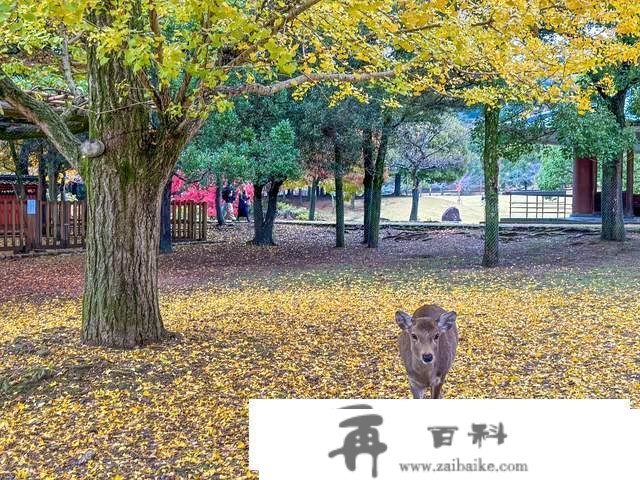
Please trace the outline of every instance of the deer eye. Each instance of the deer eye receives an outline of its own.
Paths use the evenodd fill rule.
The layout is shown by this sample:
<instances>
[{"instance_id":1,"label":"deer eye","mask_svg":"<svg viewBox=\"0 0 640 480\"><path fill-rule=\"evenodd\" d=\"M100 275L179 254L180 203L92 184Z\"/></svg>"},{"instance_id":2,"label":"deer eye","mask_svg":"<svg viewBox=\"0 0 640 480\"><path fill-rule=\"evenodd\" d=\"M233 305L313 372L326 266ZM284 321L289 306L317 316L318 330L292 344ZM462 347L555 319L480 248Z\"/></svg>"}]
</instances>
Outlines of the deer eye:
<instances>
[{"instance_id":1,"label":"deer eye","mask_svg":"<svg viewBox=\"0 0 640 480\"><path fill-rule=\"evenodd\" d=\"M412 339L417 341L418 339L417 335L415 334L413 334L411 335Z\"/></svg>"},{"instance_id":2,"label":"deer eye","mask_svg":"<svg viewBox=\"0 0 640 480\"><path fill-rule=\"evenodd\" d=\"M434 341L437 341L439 338L439 334L436 334L434 337Z\"/></svg>"}]
</instances>

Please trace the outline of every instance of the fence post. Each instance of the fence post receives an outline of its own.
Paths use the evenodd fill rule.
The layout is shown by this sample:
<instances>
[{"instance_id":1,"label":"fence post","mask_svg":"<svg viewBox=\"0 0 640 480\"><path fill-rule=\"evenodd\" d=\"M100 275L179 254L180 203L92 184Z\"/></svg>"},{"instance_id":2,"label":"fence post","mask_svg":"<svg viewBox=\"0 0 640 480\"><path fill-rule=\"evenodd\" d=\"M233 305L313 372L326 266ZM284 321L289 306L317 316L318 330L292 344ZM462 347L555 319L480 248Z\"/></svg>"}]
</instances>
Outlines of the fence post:
<instances>
[{"instance_id":1,"label":"fence post","mask_svg":"<svg viewBox=\"0 0 640 480\"><path fill-rule=\"evenodd\" d=\"M208 206L207 202L203 202L202 205L202 235L201 239L205 240L207 239L208 227Z\"/></svg>"}]
</instances>

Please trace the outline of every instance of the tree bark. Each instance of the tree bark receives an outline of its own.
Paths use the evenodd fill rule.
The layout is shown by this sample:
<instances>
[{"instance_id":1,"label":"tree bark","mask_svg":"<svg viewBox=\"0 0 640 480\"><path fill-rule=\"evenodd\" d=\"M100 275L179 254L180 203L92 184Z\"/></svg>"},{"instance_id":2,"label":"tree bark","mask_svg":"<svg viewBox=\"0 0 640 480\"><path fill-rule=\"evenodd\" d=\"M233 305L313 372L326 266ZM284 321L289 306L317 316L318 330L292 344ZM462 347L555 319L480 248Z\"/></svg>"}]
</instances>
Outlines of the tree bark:
<instances>
[{"instance_id":1,"label":"tree bark","mask_svg":"<svg viewBox=\"0 0 640 480\"><path fill-rule=\"evenodd\" d=\"M10 152L14 163L16 175L16 193L17 197L21 200L25 200L26 196L25 195L24 178L28 173L28 163L23 161L22 154L22 147L21 150L21 154L18 154L14 141L9 141Z\"/></svg>"},{"instance_id":2,"label":"tree bark","mask_svg":"<svg viewBox=\"0 0 640 480\"><path fill-rule=\"evenodd\" d=\"M499 178L498 145L499 118L500 107L485 105L484 109L485 125L483 159L485 190L485 230L483 267L496 267L499 263L499 206L498 183Z\"/></svg>"},{"instance_id":3,"label":"tree bark","mask_svg":"<svg viewBox=\"0 0 640 480\"><path fill-rule=\"evenodd\" d=\"M624 241L626 235L624 221L624 216L622 194L622 166L624 154L621 154L612 159L601 159L602 167L601 220L602 224L601 239L611 241ZM620 128L626 127L626 120L624 110L627 90L621 90L615 95L609 98L608 106L610 110L615 116Z\"/></svg>"},{"instance_id":4,"label":"tree bark","mask_svg":"<svg viewBox=\"0 0 640 480\"><path fill-rule=\"evenodd\" d=\"M377 248L379 244L379 233L380 227L381 205L382 188L384 181L384 171L389 139L391 128L392 117L389 115L385 115L381 131L380 142L375 162L371 204L370 223L370 229L368 239L368 248Z\"/></svg>"},{"instance_id":5,"label":"tree bark","mask_svg":"<svg viewBox=\"0 0 640 480\"><path fill-rule=\"evenodd\" d=\"M254 218L254 237L250 243L261 246L275 246L276 244L273 239L273 234L274 224L277 212L277 199L280 188L283 182L275 181L271 181L267 194L267 210L265 213L262 200L265 185L254 185L254 206L253 210Z\"/></svg>"},{"instance_id":6,"label":"tree bark","mask_svg":"<svg viewBox=\"0 0 640 480\"><path fill-rule=\"evenodd\" d=\"M309 206L309 214L308 219L313 222L315 219L316 204L317 194L319 179L314 176L310 190L309 199L310 197Z\"/></svg>"},{"instance_id":7,"label":"tree bark","mask_svg":"<svg viewBox=\"0 0 640 480\"><path fill-rule=\"evenodd\" d=\"M626 185L626 206L625 215L628 217L635 217L634 204L633 206L634 198L634 173L635 153L632 147L627 153L627 162Z\"/></svg>"},{"instance_id":8,"label":"tree bark","mask_svg":"<svg viewBox=\"0 0 640 480\"><path fill-rule=\"evenodd\" d=\"M102 139L105 152L98 158L82 157L80 170L88 190L85 268L85 288L83 302L82 341L89 344L120 348L130 348L159 341L167 335L160 314L158 295L158 258L160 231L160 206L162 194L168 178L188 137L188 133L164 118L156 131L140 127L149 125L150 112L144 94L144 87L135 73L116 58L100 63L94 46L89 48L88 63L89 97L89 139ZM108 25L108 18L96 16L93 20L97 25Z\"/></svg>"},{"instance_id":9,"label":"tree bark","mask_svg":"<svg viewBox=\"0 0 640 480\"><path fill-rule=\"evenodd\" d=\"M161 221L160 252L164 254L173 252L172 243L171 220L171 188L173 175L172 174L164 187L162 195L161 206Z\"/></svg>"},{"instance_id":10,"label":"tree bark","mask_svg":"<svg viewBox=\"0 0 640 480\"><path fill-rule=\"evenodd\" d=\"M401 189L402 177L400 173L396 173L395 175L394 182L395 180L394 189L394 196L398 197L401 196Z\"/></svg>"},{"instance_id":11,"label":"tree bark","mask_svg":"<svg viewBox=\"0 0 640 480\"><path fill-rule=\"evenodd\" d=\"M157 292L157 254L159 247L159 214L162 189L159 185L132 178L123 179L123 172L112 167L123 160L123 152L118 152L117 158L105 159L91 163L85 172L84 178L88 185L85 284L83 311L82 339L85 343L120 348L129 348L159 341L164 337L165 331L160 314Z\"/></svg>"},{"instance_id":12,"label":"tree bark","mask_svg":"<svg viewBox=\"0 0 640 480\"><path fill-rule=\"evenodd\" d=\"M373 185L374 169L375 167L373 157L374 156L373 135L372 128L368 127L363 130L363 137L362 150L364 169L364 177L363 181L364 191L364 196L363 200L364 208L363 228L364 226L363 244L367 244L370 231L371 215L371 205Z\"/></svg>"},{"instance_id":13,"label":"tree bark","mask_svg":"<svg viewBox=\"0 0 640 480\"><path fill-rule=\"evenodd\" d=\"M344 200L343 161L341 147L336 143L334 147L335 155L335 164L334 173L335 183L336 215L336 247L341 248L345 246L345 235L344 212Z\"/></svg>"},{"instance_id":14,"label":"tree bark","mask_svg":"<svg viewBox=\"0 0 640 480\"><path fill-rule=\"evenodd\" d=\"M412 200L412 204L410 216L409 221L417 222L418 218L418 211L420 195L420 180L415 175L413 179Z\"/></svg>"}]
</instances>

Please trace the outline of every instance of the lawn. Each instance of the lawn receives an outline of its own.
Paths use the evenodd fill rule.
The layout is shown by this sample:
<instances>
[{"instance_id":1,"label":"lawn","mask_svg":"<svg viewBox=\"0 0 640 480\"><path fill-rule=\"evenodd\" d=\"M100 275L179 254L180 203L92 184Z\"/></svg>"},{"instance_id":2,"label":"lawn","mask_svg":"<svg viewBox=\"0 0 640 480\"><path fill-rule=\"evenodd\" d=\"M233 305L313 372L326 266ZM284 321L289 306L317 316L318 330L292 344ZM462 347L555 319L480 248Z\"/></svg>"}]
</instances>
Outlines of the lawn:
<instances>
[{"instance_id":1,"label":"lawn","mask_svg":"<svg viewBox=\"0 0 640 480\"><path fill-rule=\"evenodd\" d=\"M392 316L397 308L410 310L431 301L457 311L461 339L458 356L444 389L445 398L631 398L634 407L640 407L640 290L640 236L634 233L625 245L605 244L593 236L510 237L504 245L505 266L487 272L478 266L482 243L479 233L452 230L428 235L420 240L405 241L393 231L384 231L380 252L361 247L358 232L349 232L346 250L333 249L331 229L278 226L279 247L263 249L244 245L250 233L243 225L214 232L211 244L179 247L175 254L161 258L161 301L165 323L176 337L161 345L125 352L82 346L77 338L81 313L82 255L0 260L3 282L0 298L0 478L165 478L257 478L247 470L248 398L407 398L411 395L396 352L397 327Z\"/></svg>"},{"instance_id":2,"label":"lawn","mask_svg":"<svg viewBox=\"0 0 640 480\"><path fill-rule=\"evenodd\" d=\"M456 195L443 195L437 194L429 195L425 193L421 197L419 202L418 221L440 221L443 213L448 208L453 206L459 209L463 223L470 223L477 224L484 221L484 204L480 195L461 196L459 200ZM398 197L386 196L382 198L381 218L392 221L408 221L411 209L411 196ZM345 207L345 221L363 221L363 199L355 201L355 210L348 201ZM318 211L323 218L329 220L335 218L331 202L324 200L319 202ZM508 197L501 197L500 205L501 217L508 217Z\"/></svg>"}]
</instances>

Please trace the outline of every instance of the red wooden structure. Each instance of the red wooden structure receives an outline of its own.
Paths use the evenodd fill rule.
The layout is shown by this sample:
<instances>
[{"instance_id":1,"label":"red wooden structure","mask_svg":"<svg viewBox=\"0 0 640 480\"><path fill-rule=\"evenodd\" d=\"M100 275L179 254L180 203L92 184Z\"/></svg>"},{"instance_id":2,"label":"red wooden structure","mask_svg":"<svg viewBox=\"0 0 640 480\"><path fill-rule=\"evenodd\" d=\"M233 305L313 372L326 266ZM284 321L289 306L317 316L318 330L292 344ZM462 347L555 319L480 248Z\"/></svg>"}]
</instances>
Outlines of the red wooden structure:
<instances>
[{"instance_id":1,"label":"red wooden structure","mask_svg":"<svg viewBox=\"0 0 640 480\"><path fill-rule=\"evenodd\" d=\"M0 195L0 250L12 250L16 252L23 252L42 249L84 248L87 214L85 202L50 202L37 200L37 185L35 190L31 189L29 194L25 200L20 200L14 192ZM172 238L173 242L206 240L208 223L206 202L174 201L171 206L171 217ZM8 187L2 192L9 192Z\"/></svg>"},{"instance_id":2,"label":"red wooden structure","mask_svg":"<svg viewBox=\"0 0 640 480\"><path fill-rule=\"evenodd\" d=\"M591 216L600 214L601 208L600 194L597 190L598 160L590 158L577 158L574 160L573 183L573 205L572 212L573 216ZM623 195L624 212L630 215L632 211L635 216L640 216L640 195L635 195L630 192L625 191ZM633 184L632 175L625 184L628 191ZM633 166L633 158L630 158L630 165Z\"/></svg>"}]
</instances>

